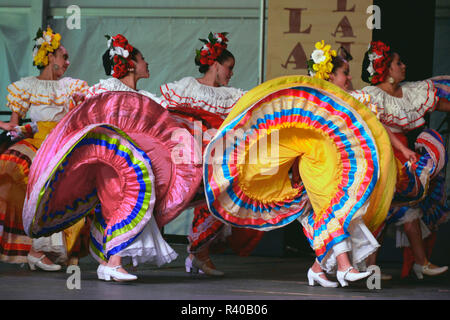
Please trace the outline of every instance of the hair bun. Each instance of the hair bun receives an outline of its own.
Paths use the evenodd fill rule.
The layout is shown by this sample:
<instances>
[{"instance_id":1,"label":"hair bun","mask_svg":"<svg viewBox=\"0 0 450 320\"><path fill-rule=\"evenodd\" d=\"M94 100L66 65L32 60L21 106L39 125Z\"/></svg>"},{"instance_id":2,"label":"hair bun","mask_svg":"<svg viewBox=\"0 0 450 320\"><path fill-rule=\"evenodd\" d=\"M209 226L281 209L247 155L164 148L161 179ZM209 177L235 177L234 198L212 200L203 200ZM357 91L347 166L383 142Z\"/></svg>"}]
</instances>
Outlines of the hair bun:
<instances>
[{"instance_id":1,"label":"hair bun","mask_svg":"<svg viewBox=\"0 0 450 320\"><path fill-rule=\"evenodd\" d=\"M205 73L214 62L217 61L222 54L226 50L228 41L227 37L227 32L218 33L214 33L210 32L207 39L198 39L205 44L203 46L201 49L196 50L195 63L199 68L199 73Z\"/></svg>"}]
</instances>

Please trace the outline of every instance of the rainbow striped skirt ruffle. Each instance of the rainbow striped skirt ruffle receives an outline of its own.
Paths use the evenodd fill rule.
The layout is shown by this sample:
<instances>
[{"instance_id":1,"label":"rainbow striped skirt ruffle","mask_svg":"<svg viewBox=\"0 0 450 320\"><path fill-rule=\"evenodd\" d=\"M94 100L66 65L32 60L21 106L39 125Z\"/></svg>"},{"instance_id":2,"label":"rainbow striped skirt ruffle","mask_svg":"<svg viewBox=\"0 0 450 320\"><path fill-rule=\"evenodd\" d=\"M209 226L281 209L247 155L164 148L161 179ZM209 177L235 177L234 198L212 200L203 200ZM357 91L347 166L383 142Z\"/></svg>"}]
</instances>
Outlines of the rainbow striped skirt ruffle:
<instances>
[{"instance_id":1,"label":"rainbow striped skirt ruffle","mask_svg":"<svg viewBox=\"0 0 450 320\"><path fill-rule=\"evenodd\" d=\"M102 203L101 214L95 215L94 224L97 236L91 240L106 257L119 252L137 237L151 217L155 203L154 178L150 158L124 133L115 127L104 125L92 125L87 127L74 137L75 142L70 142L59 150L53 159L57 159L58 163L48 163L51 170L42 172L44 179L38 179L36 184L30 185L31 191L24 204L24 224L27 234L33 237L47 236L71 226L89 213L98 203Z\"/></svg>"},{"instance_id":2,"label":"rainbow striped skirt ruffle","mask_svg":"<svg viewBox=\"0 0 450 320\"><path fill-rule=\"evenodd\" d=\"M91 233L91 248L97 256L106 259L132 243L153 215L160 228L179 215L190 202L201 183L201 164L190 161L199 149L190 133L173 119L168 111L146 96L131 92L106 92L87 99L63 118L46 138L33 161L30 172L23 214L25 232L32 237L46 236L64 229L80 220L100 204L102 210L97 210Z\"/></svg>"},{"instance_id":3,"label":"rainbow striped skirt ruffle","mask_svg":"<svg viewBox=\"0 0 450 320\"><path fill-rule=\"evenodd\" d=\"M432 129L426 129L416 137L415 148L416 152L420 154L419 160L415 163L406 162L404 163L398 163L399 169L399 181L393 202L387 218L389 223L395 223L402 219L411 208L419 207L423 213L422 219L427 226L432 230L436 230L437 226L445 220L450 210L447 203L445 185L445 169L448 159L443 138L438 132Z\"/></svg>"},{"instance_id":4,"label":"rainbow striped skirt ruffle","mask_svg":"<svg viewBox=\"0 0 450 320\"><path fill-rule=\"evenodd\" d=\"M217 218L234 226L266 230L282 227L303 215L308 216L304 231L319 260L323 259L331 247L349 236L348 227L352 219L365 216L371 210L366 224L372 223L374 230L385 220L395 185L395 165L387 134L371 111L348 94L328 82L303 76L279 77L251 90L239 100L205 151L203 170L206 196L209 209ZM298 168L302 181L298 187L292 187L289 171L298 157ZM379 148L384 144L389 145L386 149Z\"/></svg>"}]
</instances>

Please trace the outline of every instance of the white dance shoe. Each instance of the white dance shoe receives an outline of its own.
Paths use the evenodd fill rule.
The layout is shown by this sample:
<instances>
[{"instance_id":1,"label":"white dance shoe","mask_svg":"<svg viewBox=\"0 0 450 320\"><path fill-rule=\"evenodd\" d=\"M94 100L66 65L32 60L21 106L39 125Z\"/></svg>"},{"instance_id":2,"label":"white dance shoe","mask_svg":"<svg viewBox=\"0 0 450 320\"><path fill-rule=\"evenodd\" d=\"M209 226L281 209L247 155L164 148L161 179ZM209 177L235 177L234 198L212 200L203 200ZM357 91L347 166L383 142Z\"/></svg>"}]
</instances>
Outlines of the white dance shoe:
<instances>
[{"instance_id":1,"label":"white dance shoe","mask_svg":"<svg viewBox=\"0 0 450 320\"><path fill-rule=\"evenodd\" d=\"M425 265L421 265L414 263L413 268L413 270L416 276L419 280L423 279L423 275L434 276L439 275L447 271L448 270L448 266L439 267L435 268L430 268L430 262L429 262Z\"/></svg>"},{"instance_id":2,"label":"white dance shoe","mask_svg":"<svg viewBox=\"0 0 450 320\"><path fill-rule=\"evenodd\" d=\"M351 281L351 282L360 280L367 277L372 274L368 270L367 272L353 273L349 272L353 269L353 267L349 267L348 269L344 271L340 271L338 270L336 275L337 279L341 285L343 287L348 286L348 282L346 281Z\"/></svg>"},{"instance_id":3,"label":"white dance shoe","mask_svg":"<svg viewBox=\"0 0 450 320\"><path fill-rule=\"evenodd\" d=\"M112 279L115 281L132 281L137 279L137 276L131 274L119 272L118 269L122 267L121 265L115 266L116 267L111 267L104 265L100 265L97 269L97 271L98 279L102 280L109 281Z\"/></svg>"},{"instance_id":4,"label":"white dance shoe","mask_svg":"<svg viewBox=\"0 0 450 320\"><path fill-rule=\"evenodd\" d=\"M338 283L321 278L320 275L324 272L316 273L310 268L308 271L307 275L308 281L310 286L314 286L315 282L319 283L322 287L337 287L338 285Z\"/></svg>"},{"instance_id":5,"label":"white dance shoe","mask_svg":"<svg viewBox=\"0 0 450 320\"><path fill-rule=\"evenodd\" d=\"M29 254L27 256L27 261L29 266L31 270L36 270L36 267L46 271L58 271L61 269L61 265L55 264L46 264L41 261L45 258L45 257L44 253L41 257L37 258Z\"/></svg>"}]
</instances>

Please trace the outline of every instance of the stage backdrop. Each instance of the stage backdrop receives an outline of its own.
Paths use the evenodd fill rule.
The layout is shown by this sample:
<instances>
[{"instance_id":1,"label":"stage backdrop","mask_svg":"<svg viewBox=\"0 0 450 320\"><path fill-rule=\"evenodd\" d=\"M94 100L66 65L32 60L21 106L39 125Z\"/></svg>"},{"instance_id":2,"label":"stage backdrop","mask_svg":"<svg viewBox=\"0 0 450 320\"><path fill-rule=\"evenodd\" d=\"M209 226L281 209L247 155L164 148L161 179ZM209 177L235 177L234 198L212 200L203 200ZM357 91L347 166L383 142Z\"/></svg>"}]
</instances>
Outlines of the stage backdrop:
<instances>
[{"instance_id":1,"label":"stage backdrop","mask_svg":"<svg viewBox=\"0 0 450 320\"><path fill-rule=\"evenodd\" d=\"M360 76L363 57L372 38L372 30L367 25L367 21L372 22L373 11L367 14L368 7L373 4L373 0L305 0L301 1L295 0L268 0L267 62L266 81L283 75L300 74L307 74L307 61L315 47L315 43L322 40L331 45L332 49L337 50L342 44L351 54L354 58L350 63L350 73L353 79L352 84L356 90L368 85L363 83Z\"/></svg>"}]
</instances>

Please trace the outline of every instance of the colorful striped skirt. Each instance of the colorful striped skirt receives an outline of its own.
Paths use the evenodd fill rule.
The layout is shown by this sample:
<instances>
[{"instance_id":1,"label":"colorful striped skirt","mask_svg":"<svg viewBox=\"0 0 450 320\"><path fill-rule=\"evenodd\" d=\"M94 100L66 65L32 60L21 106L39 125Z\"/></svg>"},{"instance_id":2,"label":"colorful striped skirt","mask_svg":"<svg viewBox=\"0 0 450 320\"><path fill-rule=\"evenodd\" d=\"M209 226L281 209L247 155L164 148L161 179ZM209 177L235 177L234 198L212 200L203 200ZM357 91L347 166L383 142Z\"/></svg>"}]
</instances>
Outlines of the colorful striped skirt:
<instances>
[{"instance_id":1,"label":"colorful striped skirt","mask_svg":"<svg viewBox=\"0 0 450 320\"><path fill-rule=\"evenodd\" d=\"M50 131L55 127L56 122L37 122L39 130L32 138L23 140L10 146L4 153L0 154L0 260L5 262L14 263L26 263L28 254L33 246L35 250L47 253L52 253L59 262L64 262L71 255L81 257L87 255L88 251L83 249L80 242L80 234L85 228L85 224L81 222L74 226L65 230L60 234L55 236L58 240L51 238L42 238L35 242L27 236L24 228L22 215L29 177L30 169L35 158L37 150Z\"/></svg>"},{"instance_id":2,"label":"colorful striped skirt","mask_svg":"<svg viewBox=\"0 0 450 320\"><path fill-rule=\"evenodd\" d=\"M397 149L395 152L399 174L395 196L387 218L387 223L398 223L406 218L410 211L415 211L420 210L422 216L422 220L430 231L437 230L438 225L447 220L450 209L447 203L445 181L445 168L448 160L443 139L439 133L432 129L425 129L417 138L415 142L415 148L420 157L416 163L410 163ZM405 135L401 133L396 133L396 135L404 145L407 145L407 140Z\"/></svg>"},{"instance_id":3,"label":"colorful striped skirt","mask_svg":"<svg viewBox=\"0 0 450 320\"><path fill-rule=\"evenodd\" d=\"M37 150L32 144L24 140L13 145L0 155L0 261L12 263L27 263L26 257L31 249L32 243L32 239L27 236L23 228L22 212L26 191L30 167Z\"/></svg>"},{"instance_id":4,"label":"colorful striped skirt","mask_svg":"<svg viewBox=\"0 0 450 320\"><path fill-rule=\"evenodd\" d=\"M94 256L107 261L111 255L119 254L137 239L150 219L154 217L159 228L181 213L191 200L201 181L201 164L189 162L196 146L191 134L170 117L169 112L144 95L132 92L106 92L87 99L63 118L44 142L35 159L31 170L23 217L26 232L33 237L53 234L70 226L91 213L93 217L90 249Z\"/></svg>"}]
</instances>

